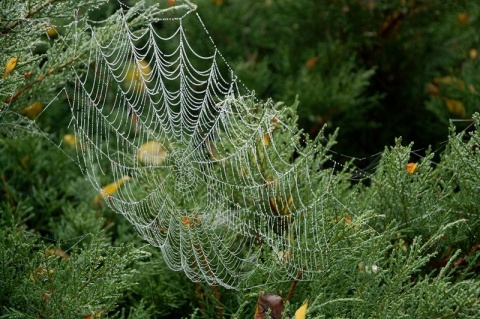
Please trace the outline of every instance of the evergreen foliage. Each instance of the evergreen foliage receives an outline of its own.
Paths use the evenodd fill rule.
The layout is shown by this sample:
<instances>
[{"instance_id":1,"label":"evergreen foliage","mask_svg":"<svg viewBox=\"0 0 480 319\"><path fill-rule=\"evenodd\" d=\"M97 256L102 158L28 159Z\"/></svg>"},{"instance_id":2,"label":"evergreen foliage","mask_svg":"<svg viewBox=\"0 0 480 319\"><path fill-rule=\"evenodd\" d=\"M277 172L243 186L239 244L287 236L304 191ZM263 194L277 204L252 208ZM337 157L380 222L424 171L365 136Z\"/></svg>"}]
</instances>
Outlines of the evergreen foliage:
<instances>
[{"instance_id":1,"label":"evergreen foliage","mask_svg":"<svg viewBox=\"0 0 480 319\"><path fill-rule=\"evenodd\" d=\"M59 98L38 121L33 120L71 78L70 70L85 71L81 56L87 52L82 39L88 19L107 21L98 26L107 40L115 37L117 3L93 1L0 1L0 62L2 67L13 57L19 58L14 68L0 79L0 274L0 318L229 318L253 318L258 295L263 292L275 293L287 299L285 316L290 316L308 298L307 318L477 318L480 313L480 201L480 171L479 60L480 5L473 1L392 1L387 3L370 0L322 1L204 1L198 9L220 50L244 83L261 97L287 101L284 112L290 115L292 130L298 124L312 135L317 135L326 122L331 127L341 126L339 136L327 137L326 160L329 148L346 155L369 156L384 148L363 171L364 161L335 156L336 162L326 161L321 174L330 174L336 181L330 191L336 198L325 207L336 241L321 263L326 268L308 280L265 285L262 290L236 291L189 281L183 273L170 271L159 251L145 244L126 220L107 209L71 159L76 152L66 143L59 149L50 141L66 137L69 107ZM141 28L155 15L152 8L152 17L131 15L130 25ZM284 148L282 156L290 158L296 150ZM259 285L267 279L261 274L252 280ZM448 118L466 120L457 127ZM269 260L273 274L278 261ZM72 12L77 12L77 19L72 21ZM198 36L199 43L209 40ZM294 106L298 95L300 107Z\"/></svg>"}]
</instances>

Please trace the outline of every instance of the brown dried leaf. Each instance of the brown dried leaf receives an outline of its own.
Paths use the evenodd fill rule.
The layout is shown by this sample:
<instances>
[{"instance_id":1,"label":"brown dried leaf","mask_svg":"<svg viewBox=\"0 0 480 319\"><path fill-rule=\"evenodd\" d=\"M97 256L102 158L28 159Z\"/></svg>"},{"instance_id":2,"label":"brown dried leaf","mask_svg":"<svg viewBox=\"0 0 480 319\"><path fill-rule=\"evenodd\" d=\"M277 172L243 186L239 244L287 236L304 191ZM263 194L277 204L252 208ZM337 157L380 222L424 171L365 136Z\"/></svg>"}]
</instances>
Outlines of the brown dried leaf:
<instances>
[{"instance_id":1,"label":"brown dried leaf","mask_svg":"<svg viewBox=\"0 0 480 319\"><path fill-rule=\"evenodd\" d=\"M281 319L284 308L283 300L280 296L268 293L259 296L258 299L254 319L266 319L268 311L270 310L270 319Z\"/></svg>"}]
</instances>

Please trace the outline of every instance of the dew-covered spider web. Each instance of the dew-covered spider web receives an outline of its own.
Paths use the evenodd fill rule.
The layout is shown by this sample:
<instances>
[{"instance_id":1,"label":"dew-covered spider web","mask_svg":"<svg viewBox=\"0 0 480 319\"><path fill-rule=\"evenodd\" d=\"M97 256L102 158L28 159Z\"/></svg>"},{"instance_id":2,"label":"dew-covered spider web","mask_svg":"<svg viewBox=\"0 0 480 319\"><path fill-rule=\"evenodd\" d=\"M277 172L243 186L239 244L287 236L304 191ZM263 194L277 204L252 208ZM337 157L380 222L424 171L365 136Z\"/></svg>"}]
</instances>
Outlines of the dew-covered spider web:
<instances>
[{"instance_id":1,"label":"dew-covered spider web","mask_svg":"<svg viewBox=\"0 0 480 319\"><path fill-rule=\"evenodd\" d=\"M70 87L66 91L72 115L71 127L77 147L77 160L84 173L112 209L126 218L146 241L160 249L169 267L184 272L192 280L233 288L247 288L274 282L308 279L310 275L324 271L328 266L327 255L338 239L342 213L350 214L332 190L332 185L342 183L340 175L322 167L328 159L329 141L321 135L312 142L297 129L295 111L280 103L258 101L253 93L243 86L216 47L192 4L187 3L161 11L156 21L145 28L134 29L136 18L152 13L142 7L124 8L118 16L119 27L112 39L90 29L82 31L90 35L87 56L83 59L85 68L75 76ZM184 25L185 19L194 19L204 34L209 50L199 50ZM107 181L116 182L115 186L105 188Z\"/></svg>"}]
</instances>

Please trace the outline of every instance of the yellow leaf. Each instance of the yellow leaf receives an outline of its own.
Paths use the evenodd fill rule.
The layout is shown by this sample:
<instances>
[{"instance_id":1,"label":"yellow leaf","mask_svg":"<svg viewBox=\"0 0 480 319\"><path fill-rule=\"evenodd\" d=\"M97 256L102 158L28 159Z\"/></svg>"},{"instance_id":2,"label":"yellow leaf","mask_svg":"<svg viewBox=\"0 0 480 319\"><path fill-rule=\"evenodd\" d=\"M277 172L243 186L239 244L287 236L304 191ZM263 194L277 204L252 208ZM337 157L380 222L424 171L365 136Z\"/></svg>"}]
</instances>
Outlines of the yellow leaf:
<instances>
[{"instance_id":1,"label":"yellow leaf","mask_svg":"<svg viewBox=\"0 0 480 319\"><path fill-rule=\"evenodd\" d=\"M290 250L282 250L277 253L277 260L278 258L277 264L279 265L283 265L289 262L290 260L291 253Z\"/></svg>"},{"instance_id":2,"label":"yellow leaf","mask_svg":"<svg viewBox=\"0 0 480 319\"><path fill-rule=\"evenodd\" d=\"M46 32L49 37L54 37L58 35L58 33L55 27L56 26L54 26L50 23L49 23L45 25Z\"/></svg>"},{"instance_id":3,"label":"yellow leaf","mask_svg":"<svg viewBox=\"0 0 480 319\"><path fill-rule=\"evenodd\" d=\"M428 83L426 89L426 93L430 95L440 96L440 92L439 87L432 83Z\"/></svg>"},{"instance_id":4,"label":"yellow leaf","mask_svg":"<svg viewBox=\"0 0 480 319\"><path fill-rule=\"evenodd\" d=\"M264 135L262 139L262 142L264 146L268 146L270 143L270 139L271 141L269 133L268 133Z\"/></svg>"},{"instance_id":5,"label":"yellow leaf","mask_svg":"<svg viewBox=\"0 0 480 319\"><path fill-rule=\"evenodd\" d=\"M191 222L192 224L192 219L190 217L182 216L181 218L182 224L186 226L186 227L190 227Z\"/></svg>"},{"instance_id":6,"label":"yellow leaf","mask_svg":"<svg viewBox=\"0 0 480 319\"><path fill-rule=\"evenodd\" d=\"M124 85L127 89L132 90L135 92L144 92L146 87L146 83L144 83L149 81L152 70L147 61L141 60L137 63L132 63L128 66L128 70L125 77Z\"/></svg>"},{"instance_id":7,"label":"yellow leaf","mask_svg":"<svg viewBox=\"0 0 480 319\"><path fill-rule=\"evenodd\" d=\"M20 114L21 114L28 117L28 118L32 120L36 118L41 112L43 109L43 104L39 102L35 102L33 103L27 107L26 107L21 110L20 109Z\"/></svg>"},{"instance_id":8,"label":"yellow leaf","mask_svg":"<svg viewBox=\"0 0 480 319\"><path fill-rule=\"evenodd\" d=\"M63 142L67 145L73 148L78 148L84 150L86 149L86 144L82 143L81 139L78 136L70 134L65 134L63 138Z\"/></svg>"},{"instance_id":9,"label":"yellow leaf","mask_svg":"<svg viewBox=\"0 0 480 319\"><path fill-rule=\"evenodd\" d=\"M458 14L457 21L457 25L468 25L470 24L470 20L468 14L465 12L461 12Z\"/></svg>"},{"instance_id":10,"label":"yellow leaf","mask_svg":"<svg viewBox=\"0 0 480 319\"><path fill-rule=\"evenodd\" d=\"M287 215L287 213L291 212L293 208L293 200L292 196L289 196L286 204L284 203L281 210L283 215Z\"/></svg>"},{"instance_id":11,"label":"yellow leaf","mask_svg":"<svg viewBox=\"0 0 480 319\"><path fill-rule=\"evenodd\" d=\"M117 181L113 183L109 184L101 189L102 198L107 197L105 196L110 196L114 195L117 191L123 184L131 179L129 176L123 176L122 178Z\"/></svg>"},{"instance_id":12,"label":"yellow leaf","mask_svg":"<svg viewBox=\"0 0 480 319\"><path fill-rule=\"evenodd\" d=\"M156 141L151 141L142 145L138 150L136 155L138 160L143 163L147 165L159 165L163 163L167 155L165 147L160 143Z\"/></svg>"},{"instance_id":13,"label":"yellow leaf","mask_svg":"<svg viewBox=\"0 0 480 319\"><path fill-rule=\"evenodd\" d=\"M132 179L128 176L124 176L115 182L107 185L100 190L98 195L95 197L94 202L99 205L99 198L104 199L109 197L115 194L120 187L126 182Z\"/></svg>"},{"instance_id":14,"label":"yellow leaf","mask_svg":"<svg viewBox=\"0 0 480 319\"><path fill-rule=\"evenodd\" d=\"M308 301L305 301L305 302L301 307L296 310L295 314L294 319L305 319L306 317L306 313L308 305Z\"/></svg>"},{"instance_id":15,"label":"yellow leaf","mask_svg":"<svg viewBox=\"0 0 480 319\"><path fill-rule=\"evenodd\" d=\"M320 58L318 57L320 56L315 56L311 58L306 62L306 67L311 70L312 69L313 69L318 62Z\"/></svg>"},{"instance_id":16,"label":"yellow leaf","mask_svg":"<svg viewBox=\"0 0 480 319\"><path fill-rule=\"evenodd\" d=\"M52 256L54 255L60 257L65 260L69 259L69 255L66 252L59 249L58 249L51 248L46 251L46 256Z\"/></svg>"},{"instance_id":17,"label":"yellow leaf","mask_svg":"<svg viewBox=\"0 0 480 319\"><path fill-rule=\"evenodd\" d=\"M68 134L64 135L63 139L65 143L72 147L75 147L77 142L77 140L75 136L71 134Z\"/></svg>"},{"instance_id":18,"label":"yellow leaf","mask_svg":"<svg viewBox=\"0 0 480 319\"><path fill-rule=\"evenodd\" d=\"M470 59L474 60L478 58L479 54L478 50L474 48L472 48L471 50L470 48L469 55Z\"/></svg>"},{"instance_id":19,"label":"yellow leaf","mask_svg":"<svg viewBox=\"0 0 480 319\"><path fill-rule=\"evenodd\" d=\"M406 169L409 174L413 174L415 172L417 168L417 164L415 163L409 163L407 164L406 165Z\"/></svg>"},{"instance_id":20,"label":"yellow leaf","mask_svg":"<svg viewBox=\"0 0 480 319\"><path fill-rule=\"evenodd\" d=\"M462 102L454 99L447 98L446 97L444 101L446 105L449 112L459 117L464 117L466 112L465 108Z\"/></svg>"},{"instance_id":21,"label":"yellow leaf","mask_svg":"<svg viewBox=\"0 0 480 319\"><path fill-rule=\"evenodd\" d=\"M437 77L433 78L433 83L437 84L438 85L455 85L459 88L463 90L465 89L465 82L460 79L454 76L445 76L443 77Z\"/></svg>"},{"instance_id":22,"label":"yellow leaf","mask_svg":"<svg viewBox=\"0 0 480 319\"><path fill-rule=\"evenodd\" d=\"M269 201L270 207L272 212L274 215L278 215L278 209L275 198L271 197L270 196Z\"/></svg>"},{"instance_id":23,"label":"yellow leaf","mask_svg":"<svg viewBox=\"0 0 480 319\"><path fill-rule=\"evenodd\" d=\"M18 60L19 59L15 57L11 57L7 62L5 66L5 70L3 74L2 78L5 78L16 66Z\"/></svg>"},{"instance_id":24,"label":"yellow leaf","mask_svg":"<svg viewBox=\"0 0 480 319\"><path fill-rule=\"evenodd\" d=\"M182 224L186 227L189 228L200 223L201 223L201 217L199 216L194 212L193 215L193 217L186 216L182 216L181 219Z\"/></svg>"},{"instance_id":25,"label":"yellow leaf","mask_svg":"<svg viewBox=\"0 0 480 319\"><path fill-rule=\"evenodd\" d=\"M346 215L345 218L345 220L346 224L350 225L352 223L352 219L350 215Z\"/></svg>"}]
</instances>

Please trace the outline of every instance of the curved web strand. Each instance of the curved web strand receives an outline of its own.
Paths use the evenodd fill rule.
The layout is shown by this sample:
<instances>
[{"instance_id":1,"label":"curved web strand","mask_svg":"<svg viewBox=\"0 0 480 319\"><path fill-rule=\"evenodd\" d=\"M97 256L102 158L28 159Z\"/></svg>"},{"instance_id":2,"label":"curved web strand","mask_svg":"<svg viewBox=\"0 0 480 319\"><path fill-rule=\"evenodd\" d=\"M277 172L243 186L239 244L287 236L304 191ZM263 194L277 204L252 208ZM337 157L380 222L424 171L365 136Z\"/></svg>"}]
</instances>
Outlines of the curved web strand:
<instances>
[{"instance_id":1,"label":"curved web strand","mask_svg":"<svg viewBox=\"0 0 480 319\"><path fill-rule=\"evenodd\" d=\"M106 203L128 220L144 239L161 250L170 268L183 271L192 281L202 281L231 288L248 288L273 282L286 281L324 271L328 265L325 256L332 247L333 238L339 223L334 218L336 212L327 212L326 207L341 206L329 189L339 180L332 170L319 169L326 160L328 146L322 146L319 140L300 145L301 133L296 130L295 116L282 105L271 101L259 102L240 83L213 43L209 52L200 52L184 27L184 19L196 19L198 27L205 29L205 37L211 39L197 13L174 11L179 17L165 15L161 20L164 26L159 32L152 24L141 30L132 30L126 15L119 15L121 29L111 41L104 41L92 28L87 72L76 76L69 98L73 118L72 127L79 141L78 158L85 175L98 190L109 181L121 180L123 184L114 195L104 194Z\"/></svg>"}]
</instances>

